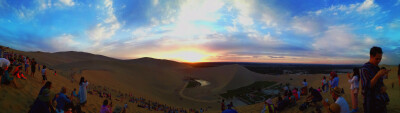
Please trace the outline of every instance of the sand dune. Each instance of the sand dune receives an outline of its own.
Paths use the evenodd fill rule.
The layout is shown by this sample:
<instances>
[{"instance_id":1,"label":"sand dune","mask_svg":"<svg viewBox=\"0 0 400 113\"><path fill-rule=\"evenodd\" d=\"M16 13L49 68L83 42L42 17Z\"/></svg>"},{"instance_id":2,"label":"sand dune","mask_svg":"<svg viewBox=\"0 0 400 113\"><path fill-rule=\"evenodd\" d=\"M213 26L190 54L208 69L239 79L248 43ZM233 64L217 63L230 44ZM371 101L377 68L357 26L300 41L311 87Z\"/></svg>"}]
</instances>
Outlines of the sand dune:
<instances>
[{"instance_id":1,"label":"sand dune","mask_svg":"<svg viewBox=\"0 0 400 113\"><path fill-rule=\"evenodd\" d=\"M177 107L192 108L202 108L209 107L210 112L218 112L219 106L218 100L220 100L219 94L226 92L228 90L234 89L251 84L256 81L260 81L264 80L285 83L290 83L296 86L301 86L301 81L306 77L310 85L316 87L320 85L321 74L311 75L290 75L274 76L255 73L239 65L226 65L217 67L201 68L193 68L182 63L172 61L149 58L145 58L130 60L123 60L115 59L103 56L80 52L66 52L52 53L15 51L15 52L35 58L39 64L45 64L54 69L49 72L52 76L47 77L54 83L52 91L54 95L63 86L68 86L68 93L74 88L78 88L77 80L83 76L89 81L91 85L101 86L117 90L121 92L129 93L132 92L134 96L142 97ZM0 112L26 112L29 106L36 97L41 86L40 82L41 77L38 72L34 78L28 76L28 80L17 80L21 87L19 90L6 85L0 89ZM88 95L88 107L82 108L86 111L91 112L97 112L100 108L103 99L97 96ZM398 86L393 89L389 88L388 92L391 98L391 102L388 107L391 111L395 112L399 110L397 101L399 101L399 96ZM202 87L188 88L184 88L186 83L184 77L191 77L207 81L211 84ZM247 113L260 112L263 106L261 102L260 104L236 107L237 111ZM150 112L137 107L130 102L128 112ZM350 88L347 82L347 78L340 74L340 85L346 89ZM397 82L396 76L392 72L389 80L385 80L388 86L392 82ZM298 112L298 105L283 112ZM331 98L328 93L323 94L324 98ZM120 106L127 102L113 102ZM350 95L344 96L350 104ZM396 67L390 67L394 72L396 71ZM55 70L59 76L53 76ZM76 81L71 82L72 78ZM306 112L312 111L310 109Z\"/></svg>"}]
</instances>

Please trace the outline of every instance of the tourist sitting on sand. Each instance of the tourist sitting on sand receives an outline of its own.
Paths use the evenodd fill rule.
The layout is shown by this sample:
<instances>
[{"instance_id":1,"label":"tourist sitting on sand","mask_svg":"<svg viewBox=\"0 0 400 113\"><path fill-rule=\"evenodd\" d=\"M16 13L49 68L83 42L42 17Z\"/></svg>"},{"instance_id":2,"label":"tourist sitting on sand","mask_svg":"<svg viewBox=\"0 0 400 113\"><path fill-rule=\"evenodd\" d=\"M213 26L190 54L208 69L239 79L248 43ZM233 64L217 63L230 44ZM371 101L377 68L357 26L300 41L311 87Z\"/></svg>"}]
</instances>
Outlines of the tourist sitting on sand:
<instances>
[{"instance_id":1,"label":"tourist sitting on sand","mask_svg":"<svg viewBox=\"0 0 400 113\"><path fill-rule=\"evenodd\" d=\"M319 91L318 92L315 88L314 90L311 86L310 91L311 95L308 96L306 100L308 102L312 102L310 103L318 104L316 103L322 101L323 98Z\"/></svg>"},{"instance_id":2,"label":"tourist sitting on sand","mask_svg":"<svg viewBox=\"0 0 400 113\"><path fill-rule=\"evenodd\" d=\"M283 99L283 103L284 101L285 106L289 106L290 104L290 102L289 95L290 97L289 93L285 93Z\"/></svg>"},{"instance_id":3,"label":"tourist sitting on sand","mask_svg":"<svg viewBox=\"0 0 400 113\"><path fill-rule=\"evenodd\" d=\"M297 91L298 98L300 99L301 93L301 91L297 88L295 88Z\"/></svg>"},{"instance_id":4,"label":"tourist sitting on sand","mask_svg":"<svg viewBox=\"0 0 400 113\"><path fill-rule=\"evenodd\" d=\"M350 113L349 106L346 100L341 95L341 88L337 87L335 87L332 92L332 96L334 99L335 101L336 99L335 103L339 105L341 109L340 112L341 113ZM325 108L327 108L331 105L330 104L324 101L323 100L323 104Z\"/></svg>"},{"instance_id":5,"label":"tourist sitting on sand","mask_svg":"<svg viewBox=\"0 0 400 113\"><path fill-rule=\"evenodd\" d=\"M279 96L278 99L277 104L276 102L275 109L278 111L282 111L286 106L286 105L281 96Z\"/></svg>"},{"instance_id":6,"label":"tourist sitting on sand","mask_svg":"<svg viewBox=\"0 0 400 113\"><path fill-rule=\"evenodd\" d=\"M269 99L265 101L264 109L260 112L263 113L276 113L276 109L274 107L274 103L273 105L272 100L270 97Z\"/></svg>"},{"instance_id":7,"label":"tourist sitting on sand","mask_svg":"<svg viewBox=\"0 0 400 113\"><path fill-rule=\"evenodd\" d=\"M57 96L53 98L52 102L54 103L55 100L57 103L56 108L56 112L58 113L62 113L64 112L64 108L66 104L71 103L71 101L72 100L68 99L67 95L64 95L67 93L67 89L64 87L62 87L61 90L61 92L57 94Z\"/></svg>"},{"instance_id":8,"label":"tourist sitting on sand","mask_svg":"<svg viewBox=\"0 0 400 113\"><path fill-rule=\"evenodd\" d=\"M4 73L2 77L1 75L1 84L9 85L10 83L14 84L14 85L17 89L18 84L17 86L15 79L12 78L14 77L10 77L10 72L12 71L13 67L9 67Z\"/></svg>"},{"instance_id":9,"label":"tourist sitting on sand","mask_svg":"<svg viewBox=\"0 0 400 113\"><path fill-rule=\"evenodd\" d=\"M78 96L76 90L76 88L74 88L74 89L71 93L71 97L77 97Z\"/></svg>"},{"instance_id":10,"label":"tourist sitting on sand","mask_svg":"<svg viewBox=\"0 0 400 113\"><path fill-rule=\"evenodd\" d=\"M232 109L233 106L234 108L233 102L231 100L230 104L227 105L228 109Z\"/></svg>"},{"instance_id":11,"label":"tourist sitting on sand","mask_svg":"<svg viewBox=\"0 0 400 113\"><path fill-rule=\"evenodd\" d=\"M294 96L296 100L299 100L299 95L297 93L297 88L294 88L292 91L292 95Z\"/></svg>"},{"instance_id":12,"label":"tourist sitting on sand","mask_svg":"<svg viewBox=\"0 0 400 113\"><path fill-rule=\"evenodd\" d=\"M227 109L222 112L223 113L238 113L236 110L232 109ZM177 109L176 112L177 113L178 113ZM175 112L174 111L174 113L175 113Z\"/></svg>"},{"instance_id":13,"label":"tourist sitting on sand","mask_svg":"<svg viewBox=\"0 0 400 113\"><path fill-rule=\"evenodd\" d=\"M113 113L112 110L112 101L109 106L108 104L108 100L106 98L103 102L103 104L101 108L100 113Z\"/></svg>"},{"instance_id":14,"label":"tourist sitting on sand","mask_svg":"<svg viewBox=\"0 0 400 113\"><path fill-rule=\"evenodd\" d=\"M19 78L26 80L27 79L24 75L22 71L22 67L20 66L19 66L14 70L13 75Z\"/></svg>"},{"instance_id":15,"label":"tourist sitting on sand","mask_svg":"<svg viewBox=\"0 0 400 113\"><path fill-rule=\"evenodd\" d=\"M296 99L294 95L290 92L288 96L291 96L289 97L290 103L288 103L292 106L296 105Z\"/></svg>"},{"instance_id":16,"label":"tourist sitting on sand","mask_svg":"<svg viewBox=\"0 0 400 113\"><path fill-rule=\"evenodd\" d=\"M85 77L81 77L79 84L79 93L80 103L83 107L84 106L87 100L86 101L87 97L87 89L86 89L89 83L87 82L88 81L83 78Z\"/></svg>"}]
</instances>

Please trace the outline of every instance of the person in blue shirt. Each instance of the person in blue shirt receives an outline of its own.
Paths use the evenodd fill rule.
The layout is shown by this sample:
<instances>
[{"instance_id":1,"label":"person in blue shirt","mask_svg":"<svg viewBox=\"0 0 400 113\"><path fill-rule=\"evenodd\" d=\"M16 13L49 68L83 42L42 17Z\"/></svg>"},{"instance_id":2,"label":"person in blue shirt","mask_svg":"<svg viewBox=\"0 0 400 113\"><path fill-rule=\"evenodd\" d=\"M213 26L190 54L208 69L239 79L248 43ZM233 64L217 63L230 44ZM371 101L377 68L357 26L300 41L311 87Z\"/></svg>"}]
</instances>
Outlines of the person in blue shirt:
<instances>
[{"instance_id":1,"label":"person in blue shirt","mask_svg":"<svg viewBox=\"0 0 400 113\"><path fill-rule=\"evenodd\" d=\"M53 98L52 102L54 103L55 100L57 103L56 108L56 112L58 113L62 113L64 112L64 108L66 103L71 103L71 100L64 94L68 91L67 90L65 87L62 87L61 92L57 94L55 98Z\"/></svg>"},{"instance_id":2,"label":"person in blue shirt","mask_svg":"<svg viewBox=\"0 0 400 113\"><path fill-rule=\"evenodd\" d=\"M337 76L336 72L331 72L330 74L332 78L331 83L331 88L334 89L336 87L338 87L339 79L338 74Z\"/></svg>"}]
</instances>

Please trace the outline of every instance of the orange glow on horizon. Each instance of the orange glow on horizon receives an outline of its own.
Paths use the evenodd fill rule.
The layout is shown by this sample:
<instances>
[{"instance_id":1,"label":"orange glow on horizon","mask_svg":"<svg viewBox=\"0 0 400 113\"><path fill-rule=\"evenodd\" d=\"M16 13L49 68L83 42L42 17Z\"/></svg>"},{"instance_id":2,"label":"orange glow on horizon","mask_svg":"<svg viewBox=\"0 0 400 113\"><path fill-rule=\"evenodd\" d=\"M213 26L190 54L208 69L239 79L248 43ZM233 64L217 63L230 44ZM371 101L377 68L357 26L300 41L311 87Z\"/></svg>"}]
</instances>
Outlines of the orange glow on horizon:
<instances>
[{"instance_id":1,"label":"orange glow on horizon","mask_svg":"<svg viewBox=\"0 0 400 113\"><path fill-rule=\"evenodd\" d=\"M210 62L209 57L217 55L217 53L215 52L210 52L202 49L194 48L181 48L179 49L172 50L168 50L157 52L155 52L143 55L139 55L142 57L149 57L161 59L174 60L174 61L183 62L193 63L200 62Z\"/></svg>"}]
</instances>

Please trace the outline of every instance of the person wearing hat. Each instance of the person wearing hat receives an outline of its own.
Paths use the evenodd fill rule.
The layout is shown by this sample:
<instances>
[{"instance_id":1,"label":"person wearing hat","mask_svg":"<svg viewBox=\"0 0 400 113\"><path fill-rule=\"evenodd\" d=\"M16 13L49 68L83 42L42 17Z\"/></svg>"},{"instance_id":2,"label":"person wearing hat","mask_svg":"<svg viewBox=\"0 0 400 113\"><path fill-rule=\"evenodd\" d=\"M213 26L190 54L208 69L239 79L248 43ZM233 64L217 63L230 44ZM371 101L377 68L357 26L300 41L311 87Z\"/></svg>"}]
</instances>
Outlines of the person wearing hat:
<instances>
[{"instance_id":1,"label":"person wearing hat","mask_svg":"<svg viewBox=\"0 0 400 113\"><path fill-rule=\"evenodd\" d=\"M383 57L383 53L381 48L375 46L370 49L370 57L369 61L362 66L360 72L361 77L362 93L364 102L363 104L364 112L367 113L386 113L387 111L386 104L382 104L382 103L386 103L389 101L386 99L390 97L384 93L380 92L384 86L383 77L389 73L391 69L382 69L378 66Z\"/></svg>"},{"instance_id":2,"label":"person wearing hat","mask_svg":"<svg viewBox=\"0 0 400 113\"><path fill-rule=\"evenodd\" d=\"M276 110L274 108L274 104L272 103L272 99L270 98L266 100L265 103L264 109L260 112L263 113L276 113Z\"/></svg>"},{"instance_id":3,"label":"person wearing hat","mask_svg":"<svg viewBox=\"0 0 400 113\"><path fill-rule=\"evenodd\" d=\"M333 98L337 101L334 102L340 106L340 113L350 113L349 105L348 104L346 100L341 96L342 92L341 94L341 88L337 87L335 87L331 93ZM330 104L324 101L323 100L323 104L325 108L327 108L331 105Z\"/></svg>"}]
</instances>

